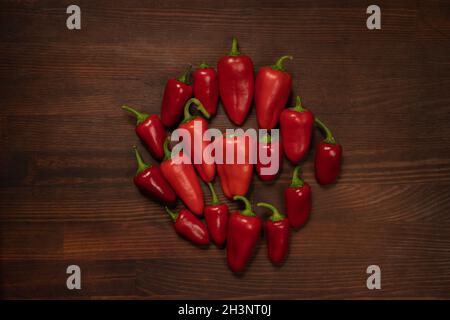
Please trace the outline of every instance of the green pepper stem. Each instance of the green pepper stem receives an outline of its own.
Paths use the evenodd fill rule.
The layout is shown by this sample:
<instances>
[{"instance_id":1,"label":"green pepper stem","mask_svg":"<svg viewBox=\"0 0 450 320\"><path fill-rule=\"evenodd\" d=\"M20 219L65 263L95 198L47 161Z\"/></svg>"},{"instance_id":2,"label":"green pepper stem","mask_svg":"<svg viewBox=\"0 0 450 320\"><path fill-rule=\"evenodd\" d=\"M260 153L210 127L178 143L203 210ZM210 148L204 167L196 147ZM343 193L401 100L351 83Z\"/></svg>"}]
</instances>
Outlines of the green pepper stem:
<instances>
[{"instance_id":1,"label":"green pepper stem","mask_svg":"<svg viewBox=\"0 0 450 320\"><path fill-rule=\"evenodd\" d=\"M304 183L303 179L300 178L300 173L301 171L300 166L296 166L294 169L292 177L292 181L290 187L296 188L301 187L305 184Z\"/></svg>"},{"instance_id":2,"label":"green pepper stem","mask_svg":"<svg viewBox=\"0 0 450 320\"><path fill-rule=\"evenodd\" d=\"M201 112L203 116L207 119L209 119L210 115L203 105L199 100L195 98L190 98L186 103L184 109L184 118L182 122L182 123L186 123L196 117L190 113L190 106L193 102L196 106L196 109Z\"/></svg>"},{"instance_id":3,"label":"green pepper stem","mask_svg":"<svg viewBox=\"0 0 450 320\"><path fill-rule=\"evenodd\" d=\"M171 218L174 222L175 222L179 215L179 214L174 212L171 210L166 206L165 205L165 210L167 213Z\"/></svg>"},{"instance_id":4,"label":"green pepper stem","mask_svg":"<svg viewBox=\"0 0 450 320\"><path fill-rule=\"evenodd\" d=\"M205 69L210 68L209 64L205 63L207 62L202 62L198 67L198 69Z\"/></svg>"},{"instance_id":5,"label":"green pepper stem","mask_svg":"<svg viewBox=\"0 0 450 320\"><path fill-rule=\"evenodd\" d=\"M256 214L252 211L250 202L246 197L242 196L235 196L234 195L233 200L239 200L243 201L245 205L245 209L239 212L243 215L246 216L256 216Z\"/></svg>"},{"instance_id":6,"label":"green pepper stem","mask_svg":"<svg viewBox=\"0 0 450 320\"><path fill-rule=\"evenodd\" d=\"M192 67L192 65L188 65L188 66L185 70L183 74L178 77L177 80L186 84L189 84L189 75L191 71Z\"/></svg>"},{"instance_id":7,"label":"green pepper stem","mask_svg":"<svg viewBox=\"0 0 450 320\"><path fill-rule=\"evenodd\" d=\"M134 151L137 164L137 170L136 175L151 167L151 165L146 164L143 160L136 146L133 146Z\"/></svg>"},{"instance_id":8,"label":"green pepper stem","mask_svg":"<svg viewBox=\"0 0 450 320\"><path fill-rule=\"evenodd\" d=\"M236 37L233 37L232 41L232 45L231 50L229 54L231 56L236 56L240 55L240 53L238 49L238 41Z\"/></svg>"},{"instance_id":9,"label":"green pepper stem","mask_svg":"<svg viewBox=\"0 0 450 320\"><path fill-rule=\"evenodd\" d=\"M296 97L296 102L295 106L291 108L293 110L299 112L303 112L307 110L302 106L300 95Z\"/></svg>"},{"instance_id":10,"label":"green pepper stem","mask_svg":"<svg viewBox=\"0 0 450 320\"><path fill-rule=\"evenodd\" d=\"M169 149L170 139L168 136L164 142L163 146L164 154L164 159L162 160L167 160L171 158L171 151Z\"/></svg>"},{"instance_id":11,"label":"green pepper stem","mask_svg":"<svg viewBox=\"0 0 450 320\"><path fill-rule=\"evenodd\" d=\"M145 121L149 116L150 115L142 112L140 112L128 106L124 105L121 108L131 113L136 116L137 121L137 125L138 125Z\"/></svg>"},{"instance_id":12,"label":"green pepper stem","mask_svg":"<svg viewBox=\"0 0 450 320\"><path fill-rule=\"evenodd\" d=\"M208 184L208 188L209 187L212 197L211 205L215 205L219 204L219 201L213 185L210 181Z\"/></svg>"},{"instance_id":13,"label":"green pepper stem","mask_svg":"<svg viewBox=\"0 0 450 320\"><path fill-rule=\"evenodd\" d=\"M281 57L274 63L276 64L272 65L272 67L274 70L283 71L285 71L283 63L284 63L284 61L288 59L291 60L293 59L293 57L288 55L286 55Z\"/></svg>"},{"instance_id":14,"label":"green pepper stem","mask_svg":"<svg viewBox=\"0 0 450 320\"><path fill-rule=\"evenodd\" d=\"M271 143L272 139L272 137L268 134L267 134L262 138L262 142L266 144L267 144Z\"/></svg>"},{"instance_id":15,"label":"green pepper stem","mask_svg":"<svg viewBox=\"0 0 450 320\"><path fill-rule=\"evenodd\" d=\"M284 215L280 213L278 209L274 206L268 203L263 202L259 202L258 204L257 202L257 206L262 207L268 208L268 209L272 210L272 214L270 218L273 222L279 221L284 219L285 217Z\"/></svg>"},{"instance_id":16,"label":"green pepper stem","mask_svg":"<svg viewBox=\"0 0 450 320\"><path fill-rule=\"evenodd\" d=\"M326 136L324 140L325 143L334 144L336 144L336 141L331 131L319 118L315 117L315 123L318 127L320 129L326 134Z\"/></svg>"}]
</instances>

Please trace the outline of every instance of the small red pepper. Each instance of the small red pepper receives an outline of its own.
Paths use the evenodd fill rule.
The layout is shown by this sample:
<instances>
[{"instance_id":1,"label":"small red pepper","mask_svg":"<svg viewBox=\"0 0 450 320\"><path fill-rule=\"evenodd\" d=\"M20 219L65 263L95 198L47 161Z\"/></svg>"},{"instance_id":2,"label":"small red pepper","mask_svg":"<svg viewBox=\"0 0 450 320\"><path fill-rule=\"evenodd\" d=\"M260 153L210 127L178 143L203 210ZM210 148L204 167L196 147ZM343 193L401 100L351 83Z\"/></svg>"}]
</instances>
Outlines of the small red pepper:
<instances>
[{"instance_id":1,"label":"small red pepper","mask_svg":"<svg viewBox=\"0 0 450 320\"><path fill-rule=\"evenodd\" d=\"M130 107L126 106L122 106L122 110L123 109L135 115L137 120L137 123L135 129L137 135L145 145L153 157L157 160L161 160L164 157L163 144L166 137L166 133L163 125L158 115L151 115L137 111Z\"/></svg>"},{"instance_id":2,"label":"small red pepper","mask_svg":"<svg viewBox=\"0 0 450 320\"><path fill-rule=\"evenodd\" d=\"M183 75L177 78L172 78L167 81L164 92L163 97L161 111L161 119L163 124L167 127L172 127L178 122L181 117L183 112L183 108L187 100L192 96L193 92L193 87L189 83L189 77L191 66L189 66Z\"/></svg>"},{"instance_id":3,"label":"small red pepper","mask_svg":"<svg viewBox=\"0 0 450 320\"><path fill-rule=\"evenodd\" d=\"M238 48L237 38L233 38L232 43L232 47L229 55L221 58L218 63L218 68L219 88L221 100L224 108L230 120L237 125L242 125L244 122L250 109L254 92L254 70L253 63L250 57L245 55L240 55Z\"/></svg>"},{"instance_id":4,"label":"small red pepper","mask_svg":"<svg viewBox=\"0 0 450 320\"><path fill-rule=\"evenodd\" d=\"M174 227L177 233L184 237L193 243L197 245L204 246L209 244L209 236L208 231L205 225L194 215L190 211L186 209L182 209L178 214L172 211L168 207L164 207L166 211L172 219L174 223Z\"/></svg>"},{"instance_id":5,"label":"small red pepper","mask_svg":"<svg viewBox=\"0 0 450 320\"><path fill-rule=\"evenodd\" d=\"M280 127L282 140L283 150L287 158L294 163L298 163L306 154L309 150L314 122L314 116L312 112L302 107L300 97L297 96L295 107L286 109L281 113L280 120Z\"/></svg>"},{"instance_id":6,"label":"small red pepper","mask_svg":"<svg viewBox=\"0 0 450 320\"><path fill-rule=\"evenodd\" d=\"M164 160L161 164L161 170L164 176L176 193L191 211L198 215L202 215L204 207L203 192L201 188L200 183L193 167L189 159L183 159L188 156L183 154L177 155L175 159L171 159L171 152L168 147L170 141L168 137L164 143L164 149L165 155Z\"/></svg>"},{"instance_id":7,"label":"small red pepper","mask_svg":"<svg viewBox=\"0 0 450 320\"><path fill-rule=\"evenodd\" d=\"M207 183L212 181L215 176L216 170L214 161L211 159L206 163L203 152L210 143L210 142L203 140L203 134L208 128L208 122L203 118L199 116L194 116L190 113L189 108L192 103L196 104L196 109L202 113L205 118L209 119L210 115L199 100L195 98L191 98L186 103L184 110L184 119L178 127L188 130L190 134L190 147L189 154L194 165L202 180ZM200 153L199 163L194 162L194 145L196 136L201 137L202 141L200 149L196 147Z\"/></svg>"},{"instance_id":8,"label":"small red pepper","mask_svg":"<svg viewBox=\"0 0 450 320\"><path fill-rule=\"evenodd\" d=\"M265 225L265 229L267 237L268 256L270 261L275 264L281 263L286 257L288 252L289 246L289 221L284 215L279 212L277 208L270 204L261 202L256 205L270 209L273 213L271 217L270 216L270 221L266 221Z\"/></svg>"},{"instance_id":9,"label":"small red pepper","mask_svg":"<svg viewBox=\"0 0 450 320\"><path fill-rule=\"evenodd\" d=\"M144 162L139 152L134 145L134 150L138 168L136 174L134 178L134 183L141 191L143 193L150 196L155 199L165 204L173 204L177 199L176 194L165 179L160 170L158 166L154 165L149 165Z\"/></svg>"},{"instance_id":10,"label":"small red pepper","mask_svg":"<svg viewBox=\"0 0 450 320\"><path fill-rule=\"evenodd\" d=\"M336 141L332 133L321 120L316 117L315 122L319 129L320 129L326 134L326 138L322 142L317 145L315 155L315 174L317 182L322 185L330 184L336 181L339 175L341 166L342 150L342 146L336 143Z\"/></svg>"},{"instance_id":11,"label":"small red pepper","mask_svg":"<svg viewBox=\"0 0 450 320\"><path fill-rule=\"evenodd\" d=\"M193 73L193 82L194 80L193 88L194 96L201 101L205 108L212 117L216 114L219 94L219 90L218 77L216 71L206 63L202 63Z\"/></svg>"},{"instance_id":12,"label":"small red pepper","mask_svg":"<svg viewBox=\"0 0 450 320\"><path fill-rule=\"evenodd\" d=\"M272 129L277 126L281 113L285 107L292 87L292 76L284 70L283 62L287 59L292 59L292 56L283 56L278 59L274 65L260 68L256 77L255 90L255 105L258 124L260 128L267 129Z\"/></svg>"},{"instance_id":13,"label":"small red pepper","mask_svg":"<svg viewBox=\"0 0 450 320\"><path fill-rule=\"evenodd\" d=\"M262 226L262 220L252 211L250 203L246 197L236 196L232 199L244 201L245 209L241 211L237 211L231 214L229 221L228 231L227 256L228 265L233 272L241 272L247 264L260 238Z\"/></svg>"},{"instance_id":14,"label":"small red pepper","mask_svg":"<svg viewBox=\"0 0 450 320\"><path fill-rule=\"evenodd\" d=\"M300 170L300 166L296 166L293 172L292 181L291 185L284 190L285 208L287 216L289 220L291 226L296 229L300 227L305 224L308 219L310 215L311 209L311 189L310 185L302 180L299 175Z\"/></svg>"},{"instance_id":15,"label":"small red pepper","mask_svg":"<svg viewBox=\"0 0 450 320\"><path fill-rule=\"evenodd\" d=\"M273 181L277 177L279 172L282 165L282 154L281 147L278 141L272 140L272 137L269 135L265 135L262 140L258 145L258 150L257 163L255 167L258 177L263 181ZM262 174L262 168L269 168L272 164L272 166L275 164L271 163L263 164L260 156L260 152L266 155L270 160L273 154L277 153L278 163L279 163L278 168L275 173L271 174Z\"/></svg>"},{"instance_id":16,"label":"small red pepper","mask_svg":"<svg viewBox=\"0 0 450 320\"><path fill-rule=\"evenodd\" d=\"M212 196L212 200L211 205L205 207L204 212L205 220L211 237L214 243L219 247L223 246L226 240L227 234L228 225L229 211L227 204L220 204L212 183L208 183L208 186L211 192Z\"/></svg>"}]
</instances>

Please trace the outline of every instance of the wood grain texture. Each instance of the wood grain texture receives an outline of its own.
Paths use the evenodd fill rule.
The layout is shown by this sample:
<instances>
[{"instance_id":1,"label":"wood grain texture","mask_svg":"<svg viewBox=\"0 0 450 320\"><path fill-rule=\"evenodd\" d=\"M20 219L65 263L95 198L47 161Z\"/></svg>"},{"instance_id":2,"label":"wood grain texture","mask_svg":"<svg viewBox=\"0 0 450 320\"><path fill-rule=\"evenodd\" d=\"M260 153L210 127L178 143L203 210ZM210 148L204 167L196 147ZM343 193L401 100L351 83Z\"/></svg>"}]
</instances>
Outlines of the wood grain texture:
<instances>
[{"instance_id":1,"label":"wood grain texture","mask_svg":"<svg viewBox=\"0 0 450 320\"><path fill-rule=\"evenodd\" d=\"M82 30L69 32L65 26L67 1L7 1L0 2L0 41L2 48L0 63L1 106L0 115L0 298L167 299L205 299L412 298L450 298L450 89L450 6L448 1L378 1L382 11L382 31L367 31L365 10L371 3L363 1L237 1L174 0L154 1L78 1L82 14ZM228 270L223 250L196 248L177 236L160 206L143 197L130 182L135 170L131 146L138 142L133 130L133 120L118 107L124 103L158 114L165 80L179 73L187 63L214 62L228 50L231 36L239 37L242 52L251 55L257 68L271 63L281 54L291 54L296 58L286 65L294 78L293 94L302 94L304 105L326 120L345 149L342 175L337 184L323 189L313 180L313 151L303 163L304 178L313 186L313 214L306 228L293 234L289 258L282 267L273 267L266 258L266 244L262 241L246 273L238 278ZM269 201L282 208L283 187L289 183L292 166L286 162L276 183L268 186L253 178L251 201ZM82 267L82 291L67 291L65 268L72 263ZM366 290L366 267L377 263L382 268L382 291ZM211 125L222 130L231 126L221 107ZM254 108L244 127L256 126Z\"/></svg>"}]
</instances>

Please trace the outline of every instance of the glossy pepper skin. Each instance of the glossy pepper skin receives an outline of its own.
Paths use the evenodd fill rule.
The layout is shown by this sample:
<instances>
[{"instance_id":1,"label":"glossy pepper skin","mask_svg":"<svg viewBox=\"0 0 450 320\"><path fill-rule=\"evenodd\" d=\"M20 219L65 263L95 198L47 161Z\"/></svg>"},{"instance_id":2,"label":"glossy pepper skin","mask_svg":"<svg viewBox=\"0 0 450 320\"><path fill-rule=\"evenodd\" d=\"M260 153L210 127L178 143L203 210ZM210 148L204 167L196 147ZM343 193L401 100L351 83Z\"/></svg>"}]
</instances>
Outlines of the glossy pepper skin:
<instances>
[{"instance_id":1,"label":"glossy pepper skin","mask_svg":"<svg viewBox=\"0 0 450 320\"><path fill-rule=\"evenodd\" d=\"M175 192L173 190L162 174L158 166L153 165L149 165L144 162L139 152L135 146L134 149L137 165L138 166L136 174L134 180L135 185L139 188L141 192L166 205L175 203L177 199Z\"/></svg>"},{"instance_id":2,"label":"glossy pepper skin","mask_svg":"<svg viewBox=\"0 0 450 320\"><path fill-rule=\"evenodd\" d=\"M161 110L161 119L163 124L167 127L171 127L175 125L180 119L183 113L183 109L185 104L188 99L192 97L193 91L193 87L189 83L189 77L191 66L189 66L183 75L177 78L172 78L167 81L164 91Z\"/></svg>"},{"instance_id":3,"label":"glossy pepper skin","mask_svg":"<svg viewBox=\"0 0 450 320\"><path fill-rule=\"evenodd\" d=\"M340 173L341 166L342 152L342 146L337 143L332 133L321 120L316 117L315 122L318 128L325 133L326 136L324 140L317 145L315 155L315 175L316 179L319 184L324 185L330 184L336 181Z\"/></svg>"},{"instance_id":4,"label":"glossy pepper skin","mask_svg":"<svg viewBox=\"0 0 450 320\"><path fill-rule=\"evenodd\" d=\"M275 180L277 177L280 169L282 165L282 155L281 146L279 142L272 139L270 135L266 135L258 145L258 149L257 162L255 168L259 179L266 182ZM261 151L265 155L270 159L272 159L272 156L276 154L276 158L278 159L278 169L272 174L263 174L262 171L263 168L269 168L271 165L274 166L274 164L268 163L264 165L260 155Z\"/></svg>"},{"instance_id":5,"label":"glossy pepper skin","mask_svg":"<svg viewBox=\"0 0 450 320\"><path fill-rule=\"evenodd\" d=\"M217 107L219 95L219 90L218 77L216 71L206 63L202 63L193 73L193 88L194 96L199 100L200 100L211 117L215 115L217 111Z\"/></svg>"},{"instance_id":6,"label":"glossy pepper skin","mask_svg":"<svg viewBox=\"0 0 450 320\"><path fill-rule=\"evenodd\" d=\"M160 167L164 176L176 193L190 210L197 215L202 215L204 207L203 192L194 168L190 162L190 161L185 154L176 155L175 159L171 158L171 152L168 147L170 141L168 137L164 144L165 157Z\"/></svg>"},{"instance_id":7,"label":"glossy pepper skin","mask_svg":"<svg viewBox=\"0 0 450 320\"><path fill-rule=\"evenodd\" d=\"M228 206L225 204L220 204L214 189L212 183L208 183L208 186L211 192L212 196L212 201L211 205L205 207L204 212L205 220L212 240L218 247L222 247L225 243L227 235L229 212Z\"/></svg>"},{"instance_id":8,"label":"glossy pepper skin","mask_svg":"<svg viewBox=\"0 0 450 320\"><path fill-rule=\"evenodd\" d=\"M300 167L298 165L294 170L291 185L284 190L285 209L290 224L293 228L297 229L304 225L309 218L311 210L312 202L311 189L310 185L302 180L299 175L300 171Z\"/></svg>"},{"instance_id":9,"label":"glossy pepper skin","mask_svg":"<svg viewBox=\"0 0 450 320\"><path fill-rule=\"evenodd\" d=\"M209 159L205 161L207 157L203 156L203 152L210 143L210 142L202 140L204 132L208 129L208 123L202 116L193 116L189 110L191 104L195 104L198 111L200 111L205 118L209 119L210 115L199 100L195 98L191 98L186 103L184 110L184 119L179 126L179 127L187 130L191 135L189 153L192 163L203 181L207 183L212 181L214 179L216 171L216 167L213 159ZM198 148L200 152L198 161L194 157L194 148ZM198 146L194 147L196 140L196 136L202 139L200 147L199 149Z\"/></svg>"},{"instance_id":10,"label":"glossy pepper skin","mask_svg":"<svg viewBox=\"0 0 450 320\"><path fill-rule=\"evenodd\" d=\"M137 111L130 107L126 106L122 106L122 110L123 109L133 114L137 118L137 123L135 129L137 135L145 145L155 160L160 160L164 157L163 144L167 136L163 125L161 120L158 115L151 115Z\"/></svg>"},{"instance_id":11,"label":"glossy pepper skin","mask_svg":"<svg viewBox=\"0 0 450 320\"><path fill-rule=\"evenodd\" d=\"M288 253L289 247L289 221L284 215L279 212L277 208L270 204L261 202L256 205L270 209L273 213L269 220L265 224L265 228L267 239L268 256L270 261L275 264L279 264L284 261Z\"/></svg>"},{"instance_id":12,"label":"glossy pepper skin","mask_svg":"<svg viewBox=\"0 0 450 320\"><path fill-rule=\"evenodd\" d=\"M228 56L225 56L220 59L218 63L218 72L220 97L225 110L230 120L237 125L242 125L244 122L250 109L254 93L254 70L253 63L250 57L245 55L241 55L238 49L237 39L233 37L232 48Z\"/></svg>"},{"instance_id":13,"label":"glossy pepper skin","mask_svg":"<svg viewBox=\"0 0 450 320\"><path fill-rule=\"evenodd\" d=\"M245 204L245 209L241 211L237 211L232 213L229 220L227 243L227 261L231 270L236 273L243 271L247 264L260 238L262 227L262 220L252 211L250 203L247 198L235 195L234 200L242 200Z\"/></svg>"},{"instance_id":14,"label":"glossy pepper skin","mask_svg":"<svg viewBox=\"0 0 450 320\"><path fill-rule=\"evenodd\" d=\"M200 246L205 246L209 244L209 236L208 231L205 225L194 215L190 211L186 209L182 209L178 214L172 211L167 207L165 207L166 212L168 213L174 223L174 228L178 234L179 234L193 243Z\"/></svg>"},{"instance_id":15,"label":"glossy pepper skin","mask_svg":"<svg viewBox=\"0 0 450 320\"><path fill-rule=\"evenodd\" d=\"M263 129L272 129L277 126L281 113L285 107L289 97L292 86L292 76L284 70L283 62L287 59L292 59L292 56L283 56L278 59L274 65L260 68L256 77L255 90L255 104L258 126Z\"/></svg>"},{"instance_id":16,"label":"glossy pepper skin","mask_svg":"<svg viewBox=\"0 0 450 320\"><path fill-rule=\"evenodd\" d=\"M306 156L309 150L314 122L314 116L312 112L302 107L300 97L297 95L295 107L286 109L281 113L280 120L280 129L281 133L283 150L287 158L293 163L297 163Z\"/></svg>"}]
</instances>

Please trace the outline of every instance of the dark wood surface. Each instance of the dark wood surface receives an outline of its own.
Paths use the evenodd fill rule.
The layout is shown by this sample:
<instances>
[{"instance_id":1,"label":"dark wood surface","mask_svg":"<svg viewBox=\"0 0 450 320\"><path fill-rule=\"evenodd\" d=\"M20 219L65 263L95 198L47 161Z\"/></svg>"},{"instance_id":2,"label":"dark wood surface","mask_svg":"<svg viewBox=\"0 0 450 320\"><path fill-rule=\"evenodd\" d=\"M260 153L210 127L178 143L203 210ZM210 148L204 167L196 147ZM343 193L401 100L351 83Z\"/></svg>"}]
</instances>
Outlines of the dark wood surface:
<instances>
[{"instance_id":1,"label":"dark wood surface","mask_svg":"<svg viewBox=\"0 0 450 320\"><path fill-rule=\"evenodd\" d=\"M258 298L450 298L450 24L449 1L377 1L382 10L382 30L368 31L366 25L368 1L151 1L76 1L82 11L82 30L67 31L65 9L72 1L1 1L0 6L0 84L1 96L0 119L0 242L0 294L1 298ZM293 234L289 258L282 267L273 267L267 260L264 240L244 276L236 277L227 268L223 249L198 249L177 236L161 207L140 195L131 181L135 168L131 145L139 143L133 131L133 120L118 107L125 103L150 112L158 112L166 79L180 73L188 63L216 62L228 49L232 35L239 37L242 52L251 55L257 68L271 63L280 55L291 54L296 58L286 65L294 78L294 94L302 94L304 105L326 120L345 149L342 176L336 185L321 189L313 179L312 152L303 164L304 178L312 184L314 201L312 217L305 229ZM274 185L265 185L253 178L252 201L268 201L282 207L282 190L289 182L292 167L286 162L281 176ZM67 265L76 264L82 268L82 291L65 289ZM382 267L382 289L371 291L366 288L366 268L373 263ZM211 125L223 129L231 126L222 109ZM256 126L254 109L244 126Z\"/></svg>"}]
</instances>

